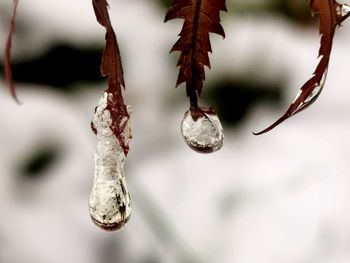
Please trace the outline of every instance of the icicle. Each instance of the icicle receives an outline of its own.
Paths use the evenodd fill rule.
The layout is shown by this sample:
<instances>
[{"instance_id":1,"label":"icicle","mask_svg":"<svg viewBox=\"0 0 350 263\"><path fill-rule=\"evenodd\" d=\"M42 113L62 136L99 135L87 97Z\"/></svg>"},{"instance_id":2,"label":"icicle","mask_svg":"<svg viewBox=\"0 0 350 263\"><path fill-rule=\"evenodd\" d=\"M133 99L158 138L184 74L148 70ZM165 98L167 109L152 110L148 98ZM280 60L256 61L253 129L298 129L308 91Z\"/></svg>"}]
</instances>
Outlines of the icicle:
<instances>
[{"instance_id":1,"label":"icicle","mask_svg":"<svg viewBox=\"0 0 350 263\"><path fill-rule=\"evenodd\" d=\"M186 112L182 121L181 126L181 132L184 139L188 146L195 151L202 153L211 153L220 150L223 145L224 139L223 129L219 119L215 112L211 109L205 109L199 108L197 109L193 109Z\"/></svg>"},{"instance_id":2,"label":"icicle","mask_svg":"<svg viewBox=\"0 0 350 263\"><path fill-rule=\"evenodd\" d=\"M100 100L95 112L92 123L98 138L97 150L94 156L95 162L95 173L90 195L89 206L90 215L95 224L101 228L108 231L118 230L126 224L132 212L132 205L129 193L127 187L123 169L125 158L124 152L117 139L110 128L112 121L110 113L107 109L108 96L113 96L105 92ZM128 120L122 136L128 141L131 139L130 121ZM128 111L131 110L128 106Z\"/></svg>"}]
</instances>

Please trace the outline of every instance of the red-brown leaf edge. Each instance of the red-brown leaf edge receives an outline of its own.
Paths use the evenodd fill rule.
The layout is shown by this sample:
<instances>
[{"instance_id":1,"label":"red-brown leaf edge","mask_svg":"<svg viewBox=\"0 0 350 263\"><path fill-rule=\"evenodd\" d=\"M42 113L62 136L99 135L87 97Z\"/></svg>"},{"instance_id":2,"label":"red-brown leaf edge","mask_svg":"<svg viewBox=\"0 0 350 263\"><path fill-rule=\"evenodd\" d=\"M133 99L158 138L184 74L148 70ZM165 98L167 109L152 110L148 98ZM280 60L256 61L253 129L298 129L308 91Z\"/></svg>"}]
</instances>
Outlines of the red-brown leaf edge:
<instances>
[{"instance_id":1,"label":"red-brown leaf edge","mask_svg":"<svg viewBox=\"0 0 350 263\"><path fill-rule=\"evenodd\" d=\"M9 90L12 96L16 101L18 104L19 102L16 92L16 89L13 81L12 74L10 59L11 57L11 52L13 35L15 30L15 21L18 4L18 0L13 0L13 7L9 25L8 33L6 42L5 47L4 57L5 75Z\"/></svg>"},{"instance_id":2,"label":"red-brown leaf edge","mask_svg":"<svg viewBox=\"0 0 350 263\"><path fill-rule=\"evenodd\" d=\"M101 70L101 74L108 77L108 87L105 91L113 96L108 96L107 108L110 112L112 120L111 129L118 140L126 156L130 148L129 147L128 143L124 140L123 133L127 123L124 118L130 118L124 100L122 92L122 87L125 87L121 58L116 35L110 21L108 10L108 4L106 0L92 0L94 10L97 21L106 29L105 39L106 41L105 47L102 55ZM92 127L92 128L94 132L94 127Z\"/></svg>"},{"instance_id":3,"label":"red-brown leaf edge","mask_svg":"<svg viewBox=\"0 0 350 263\"><path fill-rule=\"evenodd\" d=\"M181 52L177 65L180 68L176 86L186 82L186 91L193 107L198 108L197 101L199 95L200 97L203 87L203 82L205 79L205 75L204 66L210 67L208 52L212 52L209 33L215 33L225 37L224 31L220 23L220 11L227 11L226 7L225 0L174 0L170 8L165 17L165 22L174 19L181 18L185 20L177 42L175 43L170 52L177 51Z\"/></svg>"},{"instance_id":4,"label":"red-brown leaf edge","mask_svg":"<svg viewBox=\"0 0 350 263\"><path fill-rule=\"evenodd\" d=\"M319 32L321 36L319 54L320 60L311 78L301 87L297 96L285 113L274 123L265 129L257 133L252 133L255 135L260 135L271 130L292 116L304 110L316 101L322 91L326 78L333 40L336 28L349 16L348 12L344 14L341 12L343 6L334 0L311 0L310 5L312 14L320 14Z\"/></svg>"}]
</instances>

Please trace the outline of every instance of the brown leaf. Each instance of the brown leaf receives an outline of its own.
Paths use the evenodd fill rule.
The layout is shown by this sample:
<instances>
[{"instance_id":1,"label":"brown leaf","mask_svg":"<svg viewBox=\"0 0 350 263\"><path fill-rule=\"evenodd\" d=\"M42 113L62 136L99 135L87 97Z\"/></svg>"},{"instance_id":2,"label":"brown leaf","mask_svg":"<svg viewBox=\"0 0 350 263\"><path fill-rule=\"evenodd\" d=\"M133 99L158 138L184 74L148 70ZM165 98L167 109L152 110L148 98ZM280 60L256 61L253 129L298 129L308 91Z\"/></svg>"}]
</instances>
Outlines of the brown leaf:
<instances>
[{"instance_id":1,"label":"brown leaf","mask_svg":"<svg viewBox=\"0 0 350 263\"><path fill-rule=\"evenodd\" d=\"M186 81L186 86L187 94L190 98L192 102L196 104L197 98L201 93L205 76L204 66L210 67L208 52L212 52L209 35L209 33L215 33L225 37L224 31L220 23L220 11L227 11L225 3L225 0L174 0L170 8L165 17L165 22L166 22L172 19L181 18L185 20L181 31L179 35L180 37L170 51L179 51L181 52L178 64L180 68L176 86Z\"/></svg>"},{"instance_id":2,"label":"brown leaf","mask_svg":"<svg viewBox=\"0 0 350 263\"><path fill-rule=\"evenodd\" d=\"M18 0L13 0L13 8L10 20L9 28L5 47L4 58L5 73L8 86L9 89L11 94L16 101L19 102L17 97L16 90L13 80L12 76L12 72L10 62L12 44L12 40L15 29L15 20L17 9L18 4Z\"/></svg>"},{"instance_id":3,"label":"brown leaf","mask_svg":"<svg viewBox=\"0 0 350 263\"><path fill-rule=\"evenodd\" d=\"M123 137L123 132L127 123L125 119L130 117L127 111L127 108L124 102L122 91L122 87L125 87L120 54L116 36L110 21L108 10L108 4L106 0L92 0L97 21L106 29L105 39L106 43L102 57L101 68L101 74L104 76L108 76L108 87L105 91L113 96L108 96L107 109L110 111L112 120L111 129L118 140L124 151L126 156L130 147Z\"/></svg>"},{"instance_id":4,"label":"brown leaf","mask_svg":"<svg viewBox=\"0 0 350 263\"><path fill-rule=\"evenodd\" d=\"M321 36L319 54L320 60L312 76L301 88L295 99L283 116L267 128L260 132L253 134L259 135L270 131L285 120L307 108L317 99L321 92L325 83L332 46L333 39L336 28L341 25L341 22L345 20L350 15L349 10L347 5L342 5L333 0L311 0L310 3L312 14L319 14L320 18L319 31Z\"/></svg>"}]
</instances>

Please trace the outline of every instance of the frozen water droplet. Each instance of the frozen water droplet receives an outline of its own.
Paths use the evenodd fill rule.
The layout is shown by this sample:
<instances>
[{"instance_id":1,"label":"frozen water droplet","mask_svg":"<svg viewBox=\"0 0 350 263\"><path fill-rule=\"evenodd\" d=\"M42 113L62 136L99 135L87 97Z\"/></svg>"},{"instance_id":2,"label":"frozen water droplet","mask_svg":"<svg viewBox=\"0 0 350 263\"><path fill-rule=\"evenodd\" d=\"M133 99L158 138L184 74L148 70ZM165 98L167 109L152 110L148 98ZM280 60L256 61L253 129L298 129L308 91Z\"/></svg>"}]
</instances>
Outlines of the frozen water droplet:
<instances>
[{"instance_id":1,"label":"frozen water droplet","mask_svg":"<svg viewBox=\"0 0 350 263\"><path fill-rule=\"evenodd\" d=\"M207 110L208 109L197 108L199 109L191 110L187 111L185 114L181 124L181 129L182 135L185 141L190 148L200 153L211 153L219 150L223 145L224 138L223 129L219 119L215 112L211 109Z\"/></svg>"},{"instance_id":2,"label":"frozen water droplet","mask_svg":"<svg viewBox=\"0 0 350 263\"><path fill-rule=\"evenodd\" d=\"M128 221L130 217L132 209L130 196L127 189L125 178L122 166L103 168L104 165L96 165L96 169L93 184L91 190L89 204L89 211L92 219L95 224L104 230L113 231L122 228Z\"/></svg>"},{"instance_id":3,"label":"frozen water droplet","mask_svg":"<svg viewBox=\"0 0 350 263\"><path fill-rule=\"evenodd\" d=\"M120 229L127 223L132 211L132 205L129 193L127 187L123 168L125 159L125 155L123 150L110 128L111 122L111 118L110 113L107 109L107 99L108 95L106 92L100 100L95 112L92 122L97 132L98 143L96 152L94 156L95 162L95 173L90 195L89 206L90 215L94 223L102 229L111 231ZM123 134L124 138L131 138L130 129L130 124L128 120Z\"/></svg>"},{"instance_id":4,"label":"frozen water droplet","mask_svg":"<svg viewBox=\"0 0 350 263\"><path fill-rule=\"evenodd\" d=\"M302 102L300 104L297 109L293 112L293 115L303 110L309 106L318 98L322 91L327 77L327 71L329 70L325 70L324 74L323 74L321 79L320 82L315 85L314 88L309 96ZM296 99L298 98L301 92L300 90L298 94L298 95Z\"/></svg>"},{"instance_id":5,"label":"frozen water droplet","mask_svg":"<svg viewBox=\"0 0 350 263\"><path fill-rule=\"evenodd\" d=\"M345 4L339 4L336 11L338 16L340 16L342 19L342 21L346 19L350 14L350 6L349 6Z\"/></svg>"}]
</instances>

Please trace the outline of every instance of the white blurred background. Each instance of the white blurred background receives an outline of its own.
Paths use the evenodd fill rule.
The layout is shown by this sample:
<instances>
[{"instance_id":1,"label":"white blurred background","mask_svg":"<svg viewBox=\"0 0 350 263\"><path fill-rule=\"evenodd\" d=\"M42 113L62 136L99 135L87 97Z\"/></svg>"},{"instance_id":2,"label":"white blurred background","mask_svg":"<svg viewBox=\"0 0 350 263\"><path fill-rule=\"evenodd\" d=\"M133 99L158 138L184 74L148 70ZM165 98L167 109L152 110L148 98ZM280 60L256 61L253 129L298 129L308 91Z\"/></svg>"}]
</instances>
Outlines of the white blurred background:
<instances>
[{"instance_id":1,"label":"white blurred background","mask_svg":"<svg viewBox=\"0 0 350 263\"><path fill-rule=\"evenodd\" d=\"M285 111L301 86L311 75L316 65L319 45L317 18L310 19L307 1L283 0L227 0L229 12L221 14L227 38L211 35L213 50L211 57L212 70L208 71L202 102L203 107L213 105L223 121L225 132L225 145L220 152L209 155L196 154L186 146L180 134L180 122L188 106L184 87L174 88L178 70L175 66L179 54L168 54L181 28L182 20L162 23L169 1L145 0L110 0L110 15L117 34L122 55L126 82L125 100L133 107L133 140L126 164L126 173L134 205L132 217L127 227L119 232L106 233L94 226L89 217L87 203L93 175L93 157L96 139L89 126L94 108L105 87L105 80L99 76L100 57L104 43L104 29L97 24L90 1L76 0L21 0L19 6L13 53L13 72L22 105L17 105L7 91L3 74L0 81L0 263L7 263L167 263L350 263L350 95L349 84L350 24L347 20L336 33L326 86L318 101L306 111L292 118L268 134L256 138L251 131L258 131L270 124ZM12 0L0 0L0 49L3 50Z\"/></svg>"}]
</instances>

